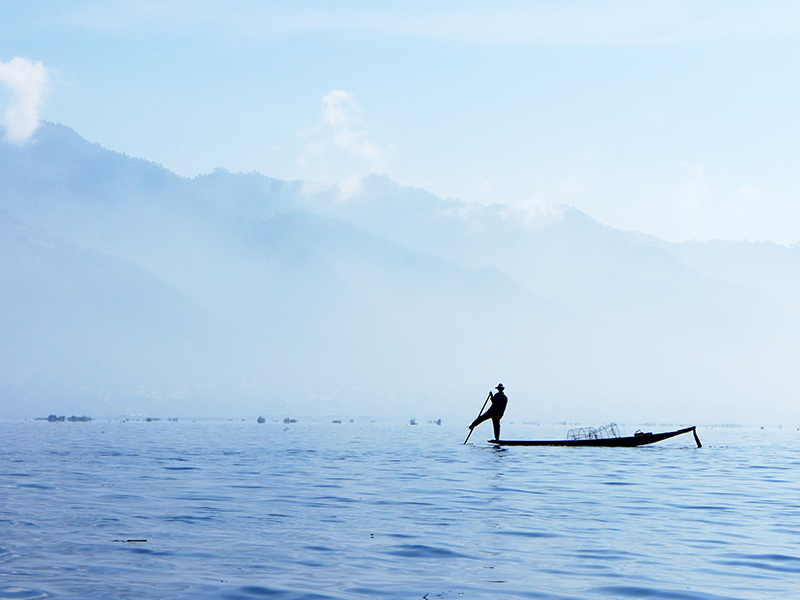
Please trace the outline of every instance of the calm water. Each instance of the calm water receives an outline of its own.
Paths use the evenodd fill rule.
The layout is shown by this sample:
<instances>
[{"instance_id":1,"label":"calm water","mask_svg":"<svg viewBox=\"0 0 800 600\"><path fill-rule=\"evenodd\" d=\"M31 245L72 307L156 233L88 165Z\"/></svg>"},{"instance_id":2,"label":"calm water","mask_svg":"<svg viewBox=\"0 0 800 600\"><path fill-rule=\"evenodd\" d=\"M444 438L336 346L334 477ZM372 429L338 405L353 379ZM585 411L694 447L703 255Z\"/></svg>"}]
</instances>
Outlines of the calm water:
<instances>
[{"instance_id":1,"label":"calm water","mask_svg":"<svg viewBox=\"0 0 800 600\"><path fill-rule=\"evenodd\" d=\"M96 422L87 423L3 422L0 431L0 598L224 598L228 599L501 598L657 598L661 599L800 598L800 430L784 429L699 428L703 449L696 449L691 434L639 449L493 448L485 444L492 427L480 426L468 446L460 445L467 430L460 426L305 423L203 422ZM565 427L505 426L504 437L563 437Z\"/></svg>"}]
</instances>

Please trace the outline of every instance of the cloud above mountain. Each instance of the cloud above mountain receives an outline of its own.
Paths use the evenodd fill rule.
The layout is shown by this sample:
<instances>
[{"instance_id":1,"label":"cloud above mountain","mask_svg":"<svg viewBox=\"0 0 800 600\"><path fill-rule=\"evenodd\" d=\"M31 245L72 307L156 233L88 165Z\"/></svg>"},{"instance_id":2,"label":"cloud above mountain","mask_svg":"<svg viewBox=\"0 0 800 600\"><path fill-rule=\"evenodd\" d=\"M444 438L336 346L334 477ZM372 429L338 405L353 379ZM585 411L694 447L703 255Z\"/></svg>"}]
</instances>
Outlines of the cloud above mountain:
<instances>
[{"instance_id":1,"label":"cloud above mountain","mask_svg":"<svg viewBox=\"0 0 800 600\"><path fill-rule=\"evenodd\" d=\"M389 143L383 144L373 141L361 115L361 108L354 93L340 89L333 89L322 98L320 120L318 125L306 129L299 134L304 144L299 160L300 166L309 169L314 178L332 179L326 175L335 164L337 173L346 172L348 177L355 178L370 172L382 172L386 170L394 145Z\"/></svg>"},{"instance_id":2,"label":"cloud above mountain","mask_svg":"<svg viewBox=\"0 0 800 600\"><path fill-rule=\"evenodd\" d=\"M350 153L363 158L377 166L383 163L391 150L391 145L382 146L368 140L366 132L358 130L359 122L357 115L360 106L352 93L342 90L334 89L323 97L323 120L331 128L333 141L336 146Z\"/></svg>"},{"instance_id":3,"label":"cloud above mountain","mask_svg":"<svg viewBox=\"0 0 800 600\"><path fill-rule=\"evenodd\" d=\"M49 74L41 61L35 61L28 58L17 56L6 63L0 62L0 81L10 94L7 106L0 105L0 109L4 109L0 123L5 129L3 139L11 143L18 144L26 142L39 126L39 117L48 89Z\"/></svg>"}]
</instances>

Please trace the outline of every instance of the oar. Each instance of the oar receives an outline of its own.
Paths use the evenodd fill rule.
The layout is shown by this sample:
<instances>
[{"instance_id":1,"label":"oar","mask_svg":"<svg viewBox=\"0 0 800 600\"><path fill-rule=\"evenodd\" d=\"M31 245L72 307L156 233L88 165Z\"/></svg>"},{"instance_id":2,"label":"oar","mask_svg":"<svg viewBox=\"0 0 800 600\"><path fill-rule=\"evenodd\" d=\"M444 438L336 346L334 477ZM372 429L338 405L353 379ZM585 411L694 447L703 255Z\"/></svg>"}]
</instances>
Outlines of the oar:
<instances>
[{"instance_id":1,"label":"oar","mask_svg":"<svg viewBox=\"0 0 800 600\"><path fill-rule=\"evenodd\" d=\"M491 398L492 396L492 392L490 391L484 404L479 412L478 417L482 414L485 407L488 402ZM471 428L470 431L468 435L465 440L464 445L466 444L473 430Z\"/></svg>"},{"instance_id":2,"label":"oar","mask_svg":"<svg viewBox=\"0 0 800 600\"><path fill-rule=\"evenodd\" d=\"M694 427L692 427L692 432L697 445L697 448L701 448L703 446L702 445L696 432L696 428Z\"/></svg>"}]
</instances>

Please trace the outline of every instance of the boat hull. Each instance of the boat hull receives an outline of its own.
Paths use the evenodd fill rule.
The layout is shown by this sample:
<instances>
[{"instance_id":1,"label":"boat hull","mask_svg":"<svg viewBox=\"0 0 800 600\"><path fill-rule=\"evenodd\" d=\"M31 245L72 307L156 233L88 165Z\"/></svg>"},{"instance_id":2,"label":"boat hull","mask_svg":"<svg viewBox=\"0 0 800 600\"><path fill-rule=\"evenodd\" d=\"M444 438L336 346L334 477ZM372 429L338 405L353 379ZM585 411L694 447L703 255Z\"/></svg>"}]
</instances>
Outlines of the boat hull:
<instances>
[{"instance_id":1,"label":"boat hull","mask_svg":"<svg viewBox=\"0 0 800 600\"><path fill-rule=\"evenodd\" d=\"M695 426L669 432L657 433L647 433L631 436L614 438L598 439L552 440L489 440L489 443L501 446L558 446L581 447L634 447L656 443L679 435L692 432L698 448L702 446L696 433Z\"/></svg>"}]
</instances>

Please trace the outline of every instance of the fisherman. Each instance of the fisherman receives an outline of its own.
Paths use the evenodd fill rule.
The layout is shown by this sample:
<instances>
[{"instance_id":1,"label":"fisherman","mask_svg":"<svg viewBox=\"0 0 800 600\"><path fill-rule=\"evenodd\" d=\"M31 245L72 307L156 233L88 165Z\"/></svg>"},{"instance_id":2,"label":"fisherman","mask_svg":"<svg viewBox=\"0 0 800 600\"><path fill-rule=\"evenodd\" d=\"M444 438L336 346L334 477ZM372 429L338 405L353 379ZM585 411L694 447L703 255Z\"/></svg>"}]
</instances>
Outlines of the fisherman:
<instances>
[{"instance_id":1,"label":"fisherman","mask_svg":"<svg viewBox=\"0 0 800 600\"><path fill-rule=\"evenodd\" d=\"M488 410L477 418L469 427L470 430L484 421L491 419L493 424L495 438L494 441L500 441L500 421L506 408L507 402L507 398L504 392L504 385L501 383L496 386L497 393L490 393L490 397L492 403Z\"/></svg>"}]
</instances>

